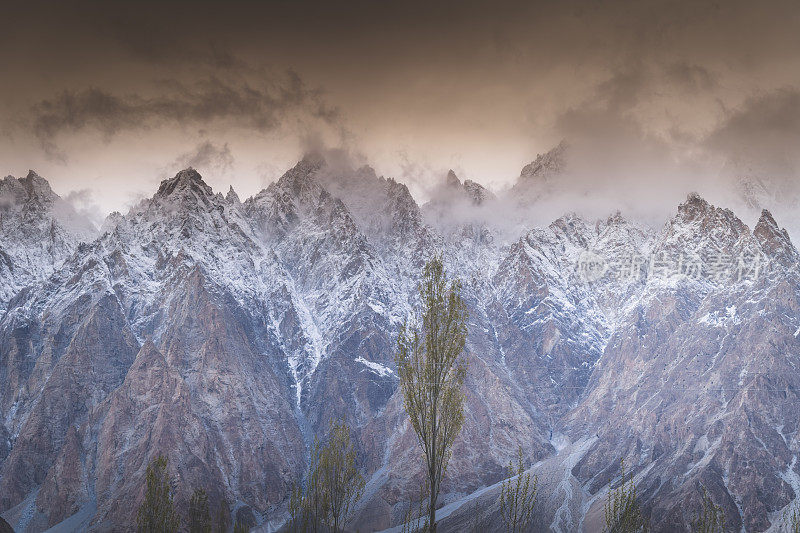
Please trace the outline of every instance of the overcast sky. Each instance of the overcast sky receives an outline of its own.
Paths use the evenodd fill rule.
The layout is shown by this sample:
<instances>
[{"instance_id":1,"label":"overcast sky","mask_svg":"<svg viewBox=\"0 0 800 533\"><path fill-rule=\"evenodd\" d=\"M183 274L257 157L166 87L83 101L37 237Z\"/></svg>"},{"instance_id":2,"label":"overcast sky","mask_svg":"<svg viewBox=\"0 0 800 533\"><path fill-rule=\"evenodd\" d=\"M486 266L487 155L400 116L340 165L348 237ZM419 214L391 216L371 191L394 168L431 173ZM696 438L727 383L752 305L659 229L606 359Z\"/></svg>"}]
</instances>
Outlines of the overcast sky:
<instances>
[{"instance_id":1,"label":"overcast sky","mask_svg":"<svg viewBox=\"0 0 800 533\"><path fill-rule=\"evenodd\" d=\"M299 2L251 2L21 3L4 8L0 31L0 174L24 175L30 167L49 179L57 192L95 202L103 212L127 207L138 197L151 195L160 180L188 165L196 166L215 189L225 191L231 183L244 199L275 179L311 147L342 147L383 174L408 182L419 197L449 169L499 190L512 184L523 165L566 138L596 159L597 175L584 174L571 185L613 198L615 185L633 186L641 194L674 178L676 195L713 181L724 169L743 168L777 177L783 187L794 187L800 142L800 11L797 2L725 1L713 2Z\"/></svg>"}]
</instances>

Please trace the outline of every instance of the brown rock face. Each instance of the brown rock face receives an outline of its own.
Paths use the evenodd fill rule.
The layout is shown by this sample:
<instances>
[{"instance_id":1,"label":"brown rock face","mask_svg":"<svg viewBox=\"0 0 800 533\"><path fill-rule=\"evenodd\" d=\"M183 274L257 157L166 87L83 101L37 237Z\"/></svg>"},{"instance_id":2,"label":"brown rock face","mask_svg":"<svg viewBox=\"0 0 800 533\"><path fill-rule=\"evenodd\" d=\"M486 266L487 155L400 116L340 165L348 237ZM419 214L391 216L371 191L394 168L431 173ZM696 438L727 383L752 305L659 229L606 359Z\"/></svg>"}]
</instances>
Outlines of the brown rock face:
<instances>
[{"instance_id":1,"label":"brown rock face","mask_svg":"<svg viewBox=\"0 0 800 533\"><path fill-rule=\"evenodd\" d=\"M126 324L117 302L113 298L105 297L92 304L78 303L64 321L41 326L26 324L13 330L11 336L24 336L32 330L43 330L43 335L33 338L27 336L29 346L35 343L42 354L32 367L28 363L30 355L21 360L16 357L17 343L7 345L11 352L3 358L10 363L5 368L12 382L25 379L25 386L3 397L27 414L13 430L19 432L10 453L0 468L0 505L4 508L12 507L22 501L33 488L42 484L65 444L69 444L68 434L76 426L85 422L90 411L121 384L135 353L136 342Z\"/></svg>"}]
</instances>

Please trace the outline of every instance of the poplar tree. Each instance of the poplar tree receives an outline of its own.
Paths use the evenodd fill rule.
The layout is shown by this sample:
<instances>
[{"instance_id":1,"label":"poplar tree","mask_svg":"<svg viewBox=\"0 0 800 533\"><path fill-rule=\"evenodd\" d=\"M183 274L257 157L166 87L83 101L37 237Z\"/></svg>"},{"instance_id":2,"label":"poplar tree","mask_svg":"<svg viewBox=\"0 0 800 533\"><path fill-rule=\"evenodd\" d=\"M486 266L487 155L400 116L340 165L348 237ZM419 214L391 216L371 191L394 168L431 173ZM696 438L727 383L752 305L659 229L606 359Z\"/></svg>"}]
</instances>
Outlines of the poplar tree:
<instances>
[{"instance_id":1,"label":"poplar tree","mask_svg":"<svg viewBox=\"0 0 800 533\"><path fill-rule=\"evenodd\" d=\"M319 524L324 523L335 533L341 532L352 517L354 506L363 493L365 482L356 465L356 451L350 439L350 429L343 420L331 422L328 443L322 447L316 438L311 448L307 475L304 484L294 485L291 495L289 506L291 521L290 527L295 531L305 532L310 531L315 532L319 530Z\"/></svg>"},{"instance_id":2,"label":"poplar tree","mask_svg":"<svg viewBox=\"0 0 800 533\"><path fill-rule=\"evenodd\" d=\"M230 511L227 502L223 497L220 501L220 503L217 515L216 529L217 533L228 533L230 526Z\"/></svg>"},{"instance_id":3,"label":"poplar tree","mask_svg":"<svg viewBox=\"0 0 800 533\"><path fill-rule=\"evenodd\" d=\"M500 501L501 514L507 531L513 533L526 530L532 519L537 495L538 479L535 475L531 484L531 473L525 473L522 457L522 451L519 447L516 466L511 460L508 466L509 478L502 483Z\"/></svg>"},{"instance_id":4,"label":"poplar tree","mask_svg":"<svg viewBox=\"0 0 800 533\"><path fill-rule=\"evenodd\" d=\"M316 437L310 450L307 473L304 483L295 484L292 490L289 506L292 531L317 533L321 519L327 515L328 502L322 482L321 472L319 466L322 453L322 448Z\"/></svg>"},{"instance_id":5,"label":"poplar tree","mask_svg":"<svg viewBox=\"0 0 800 533\"><path fill-rule=\"evenodd\" d=\"M329 441L320 454L319 467L321 482L326 500L326 521L334 533L338 533L343 530L346 523L351 519L355 504L360 498L366 484L356 466L356 451L350 440L350 429L344 421L331 422Z\"/></svg>"},{"instance_id":6,"label":"poplar tree","mask_svg":"<svg viewBox=\"0 0 800 533\"><path fill-rule=\"evenodd\" d=\"M704 486L702 489L702 507L692 524L692 531L695 533L723 533L725 528L724 517L724 513L722 507L714 504L714 503Z\"/></svg>"},{"instance_id":7,"label":"poplar tree","mask_svg":"<svg viewBox=\"0 0 800 533\"><path fill-rule=\"evenodd\" d=\"M174 496L170 479L167 473L167 458L160 454L150 462L146 470L146 489L144 499L137 512L137 532L142 533L173 533L178 531L179 525L179 518L174 508Z\"/></svg>"},{"instance_id":8,"label":"poplar tree","mask_svg":"<svg viewBox=\"0 0 800 533\"><path fill-rule=\"evenodd\" d=\"M211 533L211 520L207 495L204 489L195 489L190 499L189 506L189 533Z\"/></svg>"},{"instance_id":9,"label":"poplar tree","mask_svg":"<svg viewBox=\"0 0 800 533\"><path fill-rule=\"evenodd\" d=\"M641 511L637 496L637 489L631 478L626 478L625 463L621 460L621 485L610 493L604 508L605 527L604 531L608 533L645 533L649 530L649 526Z\"/></svg>"},{"instance_id":10,"label":"poplar tree","mask_svg":"<svg viewBox=\"0 0 800 533\"><path fill-rule=\"evenodd\" d=\"M461 295L461 284L457 279L449 283L441 258L434 258L425 265L419 291L421 306L413 320L402 325L398 338L398 350L396 356L397 370L404 399L404 405L423 452L429 489L428 529L432 532L436 530L436 505L454 442L463 425L464 417L463 411L464 397L462 388L466 374L466 363L461 356L467 337L467 310Z\"/></svg>"},{"instance_id":11,"label":"poplar tree","mask_svg":"<svg viewBox=\"0 0 800 533\"><path fill-rule=\"evenodd\" d=\"M429 500L429 490L427 486L427 477L424 484L420 491L417 499L418 503L418 507L416 511L414 509L413 500L409 505L404 516L402 528L402 533L416 533L428 531L428 518L429 514L427 509L427 505Z\"/></svg>"}]
</instances>

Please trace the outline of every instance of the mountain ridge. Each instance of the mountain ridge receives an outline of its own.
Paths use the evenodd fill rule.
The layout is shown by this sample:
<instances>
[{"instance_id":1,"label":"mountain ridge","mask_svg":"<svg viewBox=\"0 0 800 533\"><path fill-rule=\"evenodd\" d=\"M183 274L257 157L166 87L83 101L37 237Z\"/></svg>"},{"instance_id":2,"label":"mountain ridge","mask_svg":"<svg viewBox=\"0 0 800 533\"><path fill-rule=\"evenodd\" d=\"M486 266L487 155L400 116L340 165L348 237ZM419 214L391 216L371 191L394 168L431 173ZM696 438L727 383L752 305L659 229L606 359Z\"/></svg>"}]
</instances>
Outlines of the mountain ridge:
<instances>
[{"instance_id":1,"label":"mountain ridge","mask_svg":"<svg viewBox=\"0 0 800 533\"><path fill-rule=\"evenodd\" d=\"M713 371L725 388L747 388L750 381L733 379L749 346L773 380L791 368L800 303L796 248L767 211L752 230L732 213L691 194L659 231L639 226L616 213L595 222L571 213L505 244L470 222L445 235L430 226L405 185L376 175L369 167L348 170L330 168L322 158L308 157L260 193L243 201L214 192L192 168L162 182L155 194L116 219L98 239L80 245L51 273L15 295L0 319L0 438L0 507L6 517L33 516L21 529L37 532L90 508L85 527L96 529L132 523L132 509L115 502L137 499L145 459L162 450L187 483L212 487L211 499L240 502L234 512L267 521L285 518L288 490L303 472L307 445L334 417L346 417L352 426L359 460L371 488L357 522L366 529L397 524L417 490L418 456L399 398L393 364L395 332L416 303L415 286L423 260L441 253L450 272L462 278L469 313L466 426L456 446L445 487L444 504L502 479L504 467L520 446L527 462L546 464L594 434L565 475L577 498L600 494L612 480L619 450L643 481L645 504L656 527L665 531L689 520L691 485L669 490L648 474L678 447L676 433L639 416L643 393L621 401L613 391L623 383L683 412L688 404L656 384L698 379L695 374L676 375L670 360L684 360L693 373L707 370L697 353L717 354ZM731 443L744 412L730 407L731 427L707 434L706 465L678 450L675 464L661 469L678 481L687 472L713 486L728 513L753 530L762 530L798 493L780 484L800 446L796 436L774 445L775 457L762 459L763 480L782 488L769 493L738 467L729 451L710 447L717 435ZM725 253L733 270L741 254L770 258L770 267L745 276L710 276L707 250L712 247ZM700 442L720 405L712 393L694 394L694 441ZM650 262L658 253L678 257L692 252L703 259L699 273L654 269ZM774 424L793 432L792 422L774 411L744 446L755 454ZM570 529L586 518L548 508L549 526ZM748 320L758 321L735 347L726 339ZM602 276L586 278L586 258L606 264ZM67 484L60 481L70 463L83 465ZM75 368L90 368L103 379L85 379ZM793 398L781 400L784 413L800 406ZM182 423L192 430L178 436L171 427ZM187 500L190 490L183 485L177 501ZM697 338L687 346L679 341L681 334ZM765 400L750 399L750 404L766 410ZM383 206L378 215L369 214L369 204ZM23 474L23 464L36 465L31 474ZM155 428L158 438L147 437L146 427Z\"/></svg>"}]
</instances>

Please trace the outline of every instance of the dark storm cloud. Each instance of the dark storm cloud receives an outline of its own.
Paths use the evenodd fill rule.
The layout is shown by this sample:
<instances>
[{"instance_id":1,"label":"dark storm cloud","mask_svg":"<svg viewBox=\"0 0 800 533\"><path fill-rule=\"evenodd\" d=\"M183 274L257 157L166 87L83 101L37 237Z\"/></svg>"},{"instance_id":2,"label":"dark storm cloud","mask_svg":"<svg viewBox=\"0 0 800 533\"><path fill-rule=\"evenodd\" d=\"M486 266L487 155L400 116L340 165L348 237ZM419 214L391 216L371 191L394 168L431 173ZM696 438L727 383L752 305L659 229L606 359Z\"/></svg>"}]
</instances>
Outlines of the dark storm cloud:
<instances>
[{"instance_id":1,"label":"dark storm cloud","mask_svg":"<svg viewBox=\"0 0 800 533\"><path fill-rule=\"evenodd\" d=\"M192 151L182 154L171 163L168 173L173 173L177 169L182 169L188 167L192 167L201 171L210 171L221 174L233 168L234 162L234 158L229 147L228 142L221 146L215 144L209 141L205 141L197 145Z\"/></svg>"},{"instance_id":2,"label":"dark storm cloud","mask_svg":"<svg viewBox=\"0 0 800 533\"><path fill-rule=\"evenodd\" d=\"M279 81L256 87L245 82L238 85L213 77L199 81L190 86L176 80L159 83L160 92L153 96L115 94L98 88L92 88L76 91L64 91L52 98L40 101L32 107L32 127L36 136L48 152L57 153L55 139L59 134L76 132L91 128L103 134L106 140L122 130L133 130L169 124L181 126L193 126L219 122L224 125L252 129L261 132L276 129L289 111L301 111L329 123L337 121L338 111L323 102L320 91L308 88L296 73L290 71Z\"/></svg>"},{"instance_id":3,"label":"dark storm cloud","mask_svg":"<svg viewBox=\"0 0 800 533\"><path fill-rule=\"evenodd\" d=\"M236 69L246 67L227 46L222 43L214 36L204 36L200 39L194 38L193 33L177 29L169 24L172 19L154 19L152 14L136 13L113 14L104 19L101 14L95 14L94 26L100 35L119 46L134 58L142 61L160 64L171 63L187 63L205 65L212 68L223 69Z\"/></svg>"},{"instance_id":4,"label":"dark storm cloud","mask_svg":"<svg viewBox=\"0 0 800 533\"><path fill-rule=\"evenodd\" d=\"M450 167L478 181L507 187L527 162L565 138L586 163L568 184L586 193L591 184L663 183L679 175L677 189L693 184L698 173L686 172L684 161L734 156L778 160L794 143L791 87L800 87L800 18L796 0L747 1L581 0L422 2L309 1L241 2L190 1L110 3L78 1L39 8L12 2L3 12L9 23L0 34L0 71L10 83L0 84L0 131L13 132L13 140L0 139L0 156L16 169L48 164L40 145L53 157L68 149L71 161L61 169L78 180L98 165L130 159L143 167L125 163L117 174L146 174L165 162L190 159L207 138L218 149L229 143L236 175L278 175L304 148L303 138L318 129L326 142L363 154L381 173L397 176L423 192ZM98 151L98 135L110 143Z\"/></svg>"},{"instance_id":5,"label":"dark storm cloud","mask_svg":"<svg viewBox=\"0 0 800 533\"><path fill-rule=\"evenodd\" d=\"M627 109L636 104L649 85L650 80L640 65L628 66L621 70L616 71L609 79L599 84L596 89L592 101L602 102L608 109L622 111Z\"/></svg>"},{"instance_id":6,"label":"dark storm cloud","mask_svg":"<svg viewBox=\"0 0 800 533\"><path fill-rule=\"evenodd\" d=\"M717 80L717 76L708 69L698 65L685 62L675 62L668 65L665 70L667 80L689 91L708 91L714 89L718 86Z\"/></svg>"},{"instance_id":7,"label":"dark storm cloud","mask_svg":"<svg viewBox=\"0 0 800 533\"><path fill-rule=\"evenodd\" d=\"M787 87L760 96L748 98L743 105L729 110L727 117L708 138L707 143L710 147L726 151L732 154L739 153L754 155L762 150L774 155L799 152L800 144L800 90L793 87Z\"/></svg>"},{"instance_id":8,"label":"dark storm cloud","mask_svg":"<svg viewBox=\"0 0 800 533\"><path fill-rule=\"evenodd\" d=\"M644 135L639 123L630 113L640 101L647 99L660 86L658 76L639 63L614 70L608 78L596 84L588 97L581 102L566 109L557 115L553 129L562 139L569 139L571 144L582 139L589 139L593 141L617 142L623 138L638 138Z\"/></svg>"},{"instance_id":9,"label":"dark storm cloud","mask_svg":"<svg viewBox=\"0 0 800 533\"><path fill-rule=\"evenodd\" d=\"M796 87L785 87L745 99L742 104L726 109L725 117L701 144L704 148L726 162L721 174L727 181L730 190L736 191L746 207L758 212L762 208L769 208L780 225L787 227L795 244L800 240L800 90Z\"/></svg>"}]
</instances>

